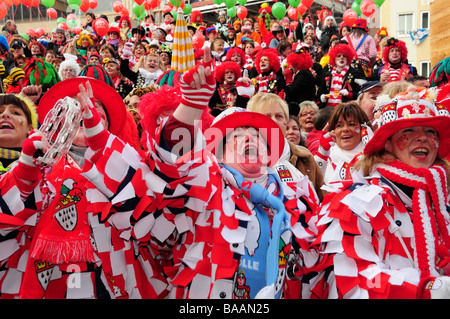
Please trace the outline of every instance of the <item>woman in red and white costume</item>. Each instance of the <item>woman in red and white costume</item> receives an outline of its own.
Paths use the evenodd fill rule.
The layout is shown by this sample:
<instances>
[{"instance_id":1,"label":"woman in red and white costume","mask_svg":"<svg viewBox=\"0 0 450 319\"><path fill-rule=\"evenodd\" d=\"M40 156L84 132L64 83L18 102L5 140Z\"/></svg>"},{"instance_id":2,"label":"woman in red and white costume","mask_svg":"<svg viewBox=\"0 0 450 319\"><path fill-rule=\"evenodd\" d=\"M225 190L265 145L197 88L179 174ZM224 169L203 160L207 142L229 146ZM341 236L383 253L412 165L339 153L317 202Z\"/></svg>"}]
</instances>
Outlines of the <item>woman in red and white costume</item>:
<instances>
[{"instance_id":1,"label":"woman in red and white costume","mask_svg":"<svg viewBox=\"0 0 450 319\"><path fill-rule=\"evenodd\" d=\"M339 182L329 186L330 195L326 196L319 211L319 235L314 245L323 255L313 270L319 274L311 281L311 298L381 298L385 299L406 298L450 298L449 255L450 244L448 202L448 165L442 160L449 151L450 116L434 105L435 92L423 90L419 99L409 99L405 93L382 108L382 124L365 146L364 157L356 164L351 180Z\"/></svg>"},{"instance_id":2,"label":"woman in red and white costume","mask_svg":"<svg viewBox=\"0 0 450 319\"><path fill-rule=\"evenodd\" d=\"M279 297L286 281L301 278L301 267L294 256L306 262L316 259L309 255L309 244L315 237L315 204L295 180L289 185L281 182L269 167L279 159L284 146L284 138L278 125L267 116L238 108L230 108L215 118L212 126L202 132L199 122L208 110L208 101L214 93L216 82L211 70L210 48L206 47L203 61L182 76L180 103L171 115L159 117L160 125L156 132L150 108L143 115L143 126L147 131L148 156L143 158L125 148L119 138L109 134L108 139L88 160L91 166L85 176L104 191L120 197L120 205L134 204L135 208L124 225L132 225L127 231L133 239L159 253L155 258L168 280L168 298L239 298L247 296ZM300 297L301 283L298 279L285 293L285 297ZM146 265L150 260L140 260ZM298 245L291 244L294 239Z\"/></svg>"}]
</instances>

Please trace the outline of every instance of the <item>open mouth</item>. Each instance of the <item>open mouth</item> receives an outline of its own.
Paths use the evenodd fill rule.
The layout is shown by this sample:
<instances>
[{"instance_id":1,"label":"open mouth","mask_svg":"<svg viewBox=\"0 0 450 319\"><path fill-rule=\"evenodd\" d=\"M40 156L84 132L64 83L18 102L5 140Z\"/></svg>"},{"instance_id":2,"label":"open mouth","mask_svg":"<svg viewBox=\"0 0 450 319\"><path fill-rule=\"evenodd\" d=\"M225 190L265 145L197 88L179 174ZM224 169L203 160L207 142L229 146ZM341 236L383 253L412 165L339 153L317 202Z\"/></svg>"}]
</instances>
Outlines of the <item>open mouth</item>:
<instances>
[{"instance_id":1,"label":"open mouth","mask_svg":"<svg viewBox=\"0 0 450 319\"><path fill-rule=\"evenodd\" d=\"M14 127L9 123L8 123L4 122L6 123L2 123L1 122L0 127L1 130L6 129L14 129Z\"/></svg>"},{"instance_id":2,"label":"open mouth","mask_svg":"<svg viewBox=\"0 0 450 319\"><path fill-rule=\"evenodd\" d=\"M425 158L427 157L429 153L428 149L420 147L415 149L410 153L415 157L420 158Z\"/></svg>"}]
</instances>

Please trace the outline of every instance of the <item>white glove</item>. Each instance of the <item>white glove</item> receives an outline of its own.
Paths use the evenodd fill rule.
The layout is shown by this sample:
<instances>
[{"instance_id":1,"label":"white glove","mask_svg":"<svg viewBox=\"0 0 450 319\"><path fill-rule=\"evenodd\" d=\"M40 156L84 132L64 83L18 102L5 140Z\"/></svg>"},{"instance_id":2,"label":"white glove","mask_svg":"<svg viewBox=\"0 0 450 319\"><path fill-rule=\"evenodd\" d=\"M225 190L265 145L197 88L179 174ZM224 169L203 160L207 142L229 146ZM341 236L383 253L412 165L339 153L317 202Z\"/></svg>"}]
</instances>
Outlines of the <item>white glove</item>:
<instances>
[{"instance_id":1,"label":"white glove","mask_svg":"<svg viewBox=\"0 0 450 319\"><path fill-rule=\"evenodd\" d=\"M426 289L430 290L431 298L432 299L449 299L450 297L450 277L446 276L442 276L436 278L428 283L425 288Z\"/></svg>"},{"instance_id":2,"label":"white glove","mask_svg":"<svg viewBox=\"0 0 450 319\"><path fill-rule=\"evenodd\" d=\"M320 98L321 102L325 103L328 99L327 95L323 94L320 96Z\"/></svg>"},{"instance_id":3,"label":"white glove","mask_svg":"<svg viewBox=\"0 0 450 319\"><path fill-rule=\"evenodd\" d=\"M342 96L348 96L349 93L347 89L343 89L339 91L339 94Z\"/></svg>"}]
</instances>

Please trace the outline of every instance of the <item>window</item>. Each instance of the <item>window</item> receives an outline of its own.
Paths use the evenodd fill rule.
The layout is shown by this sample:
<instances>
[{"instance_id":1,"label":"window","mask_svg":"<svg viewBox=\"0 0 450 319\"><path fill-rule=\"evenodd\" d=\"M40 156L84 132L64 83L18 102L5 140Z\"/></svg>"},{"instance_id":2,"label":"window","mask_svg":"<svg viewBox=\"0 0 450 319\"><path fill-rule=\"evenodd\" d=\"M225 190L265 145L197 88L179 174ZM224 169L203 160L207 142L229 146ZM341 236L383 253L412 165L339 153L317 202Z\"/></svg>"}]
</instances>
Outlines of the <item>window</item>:
<instances>
[{"instance_id":1,"label":"window","mask_svg":"<svg viewBox=\"0 0 450 319\"><path fill-rule=\"evenodd\" d=\"M408 36L408 32L412 30L413 28L413 14L411 13L409 14L399 14L398 19L398 36Z\"/></svg>"},{"instance_id":2,"label":"window","mask_svg":"<svg viewBox=\"0 0 450 319\"><path fill-rule=\"evenodd\" d=\"M430 27L430 23L429 18L430 12L428 11L424 11L422 12L421 13L421 21L420 28L427 29L431 28Z\"/></svg>"},{"instance_id":3,"label":"window","mask_svg":"<svg viewBox=\"0 0 450 319\"><path fill-rule=\"evenodd\" d=\"M420 75L425 77L429 77L429 74L431 70L431 61L421 61L420 64Z\"/></svg>"}]
</instances>

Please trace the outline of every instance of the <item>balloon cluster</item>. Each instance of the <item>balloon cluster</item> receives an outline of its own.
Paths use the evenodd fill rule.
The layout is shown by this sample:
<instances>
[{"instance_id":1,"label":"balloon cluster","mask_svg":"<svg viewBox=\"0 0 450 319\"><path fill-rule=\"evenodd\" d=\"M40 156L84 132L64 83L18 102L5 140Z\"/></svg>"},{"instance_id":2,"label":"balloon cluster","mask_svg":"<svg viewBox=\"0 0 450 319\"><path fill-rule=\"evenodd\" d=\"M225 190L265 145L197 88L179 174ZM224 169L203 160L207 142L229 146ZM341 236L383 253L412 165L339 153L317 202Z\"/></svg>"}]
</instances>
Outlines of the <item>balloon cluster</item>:
<instances>
[{"instance_id":1,"label":"balloon cluster","mask_svg":"<svg viewBox=\"0 0 450 319\"><path fill-rule=\"evenodd\" d=\"M289 6L287 10L284 4L280 2L276 2L272 7L272 13L274 17L280 20L287 14L289 18L295 21L299 20L311 6L314 0L288 0Z\"/></svg>"},{"instance_id":2,"label":"balloon cluster","mask_svg":"<svg viewBox=\"0 0 450 319\"><path fill-rule=\"evenodd\" d=\"M357 17L362 15L368 18L372 18L375 13L377 5L379 8L383 4L385 0L355 0L352 5L351 8L345 11L343 16L344 22L351 26L357 18ZM346 16L347 18L348 21L346 21Z\"/></svg>"}]
</instances>

